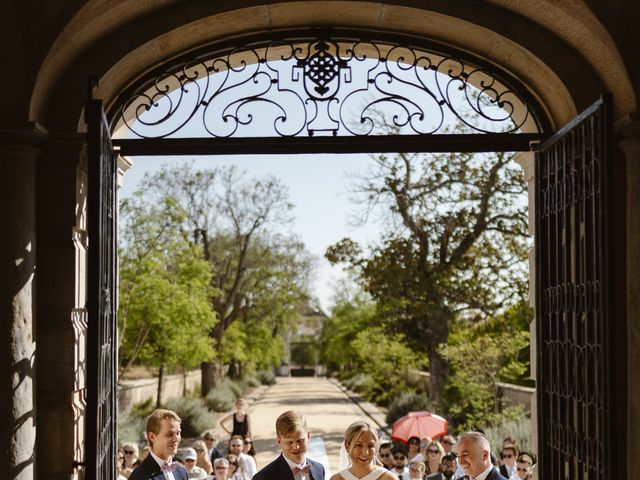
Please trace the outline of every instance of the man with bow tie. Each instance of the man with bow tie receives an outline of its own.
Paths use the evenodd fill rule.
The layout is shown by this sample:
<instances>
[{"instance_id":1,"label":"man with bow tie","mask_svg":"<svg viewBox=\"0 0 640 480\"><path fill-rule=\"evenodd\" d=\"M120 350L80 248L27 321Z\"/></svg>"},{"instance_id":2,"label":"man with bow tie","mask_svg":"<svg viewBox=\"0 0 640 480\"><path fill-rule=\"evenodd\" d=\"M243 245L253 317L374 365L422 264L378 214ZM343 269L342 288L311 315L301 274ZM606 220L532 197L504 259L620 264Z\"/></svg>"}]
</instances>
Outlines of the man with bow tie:
<instances>
[{"instance_id":1,"label":"man with bow tie","mask_svg":"<svg viewBox=\"0 0 640 480\"><path fill-rule=\"evenodd\" d=\"M325 471L323 465L306 457L310 434L307 428L306 421L302 415L292 411L287 411L278 417L276 424L276 440L282 450L280 456L257 473L252 479L257 480L325 480Z\"/></svg>"},{"instance_id":2,"label":"man with bow tie","mask_svg":"<svg viewBox=\"0 0 640 480\"><path fill-rule=\"evenodd\" d=\"M151 450L143 462L129 475L129 480L188 480L188 474L186 468L177 462L173 462L173 458L176 453L181 440L181 419L174 411L163 409L155 409L147 419L146 431Z\"/></svg>"},{"instance_id":3,"label":"man with bow tie","mask_svg":"<svg viewBox=\"0 0 640 480\"><path fill-rule=\"evenodd\" d=\"M461 479L466 480L507 480L491 462L491 448L488 440L482 433L476 432L467 432L459 438L457 446L457 451L459 458L459 463L466 475Z\"/></svg>"}]
</instances>

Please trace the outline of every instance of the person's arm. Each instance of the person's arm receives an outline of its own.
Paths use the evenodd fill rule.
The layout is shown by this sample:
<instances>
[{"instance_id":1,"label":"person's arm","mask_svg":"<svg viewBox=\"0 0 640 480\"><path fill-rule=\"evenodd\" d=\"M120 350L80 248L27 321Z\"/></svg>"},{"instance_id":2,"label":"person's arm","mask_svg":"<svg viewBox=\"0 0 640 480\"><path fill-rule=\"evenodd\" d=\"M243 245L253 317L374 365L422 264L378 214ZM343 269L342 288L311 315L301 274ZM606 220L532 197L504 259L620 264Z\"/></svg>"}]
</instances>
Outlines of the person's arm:
<instances>
[{"instance_id":1,"label":"person's arm","mask_svg":"<svg viewBox=\"0 0 640 480\"><path fill-rule=\"evenodd\" d=\"M245 416L245 420L247 424L247 435L253 439L252 431L251 426L251 422L250 417L248 413L246 413Z\"/></svg>"},{"instance_id":2,"label":"person's arm","mask_svg":"<svg viewBox=\"0 0 640 480\"><path fill-rule=\"evenodd\" d=\"M233 414L229 414L231 415L228 415L219 421L219 424L222 429L228 434L231 435L232 431L225 426L225 422L227 422L231 419L232 421L233 417Z\"/></svg>"}]
</instances>

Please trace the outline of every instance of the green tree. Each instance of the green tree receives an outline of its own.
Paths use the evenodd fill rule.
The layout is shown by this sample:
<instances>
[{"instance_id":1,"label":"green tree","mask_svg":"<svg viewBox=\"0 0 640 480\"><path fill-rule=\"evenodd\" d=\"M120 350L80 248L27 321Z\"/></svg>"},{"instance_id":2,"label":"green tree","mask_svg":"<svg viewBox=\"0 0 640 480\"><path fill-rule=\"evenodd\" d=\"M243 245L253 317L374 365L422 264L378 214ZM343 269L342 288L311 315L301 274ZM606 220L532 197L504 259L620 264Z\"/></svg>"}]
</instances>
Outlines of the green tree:
<instances>
[{"instance_id":1,"label":"green tree","mask_svg":"<svg viewBox=\"0 0 640 480\"><path fill-rule=\"evenodd\" d=\"M213 343L207 334L215 324L216 317L209 300L212 295L211 280L212 274L210 265L203 257L201 251L166 225L182 215L175 203L169 200L159 205L147 205L140 191L122 205L122 248L120 254L120 294L119 319L121 332L120 343L120 355L122 362L122 374L136 362L160 368L158 403L161 395L165 367L178 365L189 369L215 354Z\"/></svg>"},{"instance_id":2,"label":"green tree","mask_svg":"<svg viewBox=\"0 0 640 480\"><path fill-rule=\"evenodd\" d=\"M448 360L441 354L440 345L447 344L451 324L458 317L481 319L497 312L525 296L527 289L526 254L528 246L526 188L523 176L509 154L500 153L481 155L461 154L399 154L374 157L374 168L362 176L353 191L363 207L360 217L363 222L377 212L383 215L388 227L383 240L366 252L355 242L345 239L329 248L325 255L332 263L346 263L359 278L363 287L375 301L390 330L403 334L414 351L427 350L431 375L429 395L432 401L437 401L442 393L448 373Z\"/></svg>"},{"instance_id":3,"label":"green tree","mask_svg":"<svg viewBox=\"0 0 640 480\"><path fill-rule=\"evenodd\" d=\"M450 376L444 394L445 400L442 404L449 419L460 431L493 425L502 418L501 412L503 408L499 394L498 382L522 379L529 371L529 360L523 361L519 357L520 352L529 345L529 331L522 326L523 319L531 319L532 311L523 303L518 303L504 312L481 323L458 322L454 327L449 339L449 344L440 346L440 352L450 365Z\"/></svg>"},{"instance_id":4,"label":"green tree","mask_svg":"<svg viewBox=\"0 0 640 480\"><path fill-rule=\"evenodd\" d=\"M209 332L218 354L200 363L203 375L202 390L205 395L222 377L221 364L216 363L236 348L230 348L231 337L223 341L229 328L236 322L241 322L248 330L263 322L270 326L274 333L278 331L280 323L290 321L287 311L306 294L310 263L301 243L291 236L276 234L277 230L291 221L290 204L285 186L275 177L248 178L246 173L230 166L196 171L192 164L175 168L165 167L144 179L146 202L156 205L175 203L181 214L170 219L175 234L192 242L201 248L205 259L212 267L210 302L219 319ZM232 373L241 368L240 357L230 357Z\"/></svg>"}]
</instances>

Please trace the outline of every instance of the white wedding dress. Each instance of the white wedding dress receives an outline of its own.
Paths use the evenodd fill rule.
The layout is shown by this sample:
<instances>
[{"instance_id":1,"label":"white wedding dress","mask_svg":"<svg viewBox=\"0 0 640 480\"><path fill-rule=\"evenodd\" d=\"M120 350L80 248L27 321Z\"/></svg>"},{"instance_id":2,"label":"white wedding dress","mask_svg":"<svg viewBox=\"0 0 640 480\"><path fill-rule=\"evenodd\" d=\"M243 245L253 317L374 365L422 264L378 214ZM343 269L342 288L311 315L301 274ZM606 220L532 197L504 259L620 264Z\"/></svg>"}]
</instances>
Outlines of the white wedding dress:
<instances>
[{"instance_id":1,"label":"white wedding dress","mask_svg":"<svg viewBox=\"0 0 640 480\"><path fill-rule=\"evenodd\" d=\"M386 472L390 471L382 467L376 467L376 469L371 472L367 475L365 477L359 478L354 475L347 469L340 471L339 474L344 480L376 480Z\"/></svg>"}]
</instances>

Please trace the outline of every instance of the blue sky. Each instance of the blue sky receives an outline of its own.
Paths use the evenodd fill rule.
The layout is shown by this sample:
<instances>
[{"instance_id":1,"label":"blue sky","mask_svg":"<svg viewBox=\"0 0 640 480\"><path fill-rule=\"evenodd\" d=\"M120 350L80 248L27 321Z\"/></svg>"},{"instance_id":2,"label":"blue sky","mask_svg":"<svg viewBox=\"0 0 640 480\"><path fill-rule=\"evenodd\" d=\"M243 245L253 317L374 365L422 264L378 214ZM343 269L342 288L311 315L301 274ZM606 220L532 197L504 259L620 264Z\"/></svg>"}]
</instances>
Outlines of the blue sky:
<instances>
[{"instance_id":1,"label":"blue sky","mask_svg":"<svg viewBox=\"0 0 640 480\"><path fill-rule=\"evenodd\" d=\"M360 227L354 227L349 217L358 209L350 200L348 190L355 172L364 170L372 162L367 155L341 155L319 154L309 155L213 156L195 158L195 168L210 168L220 165L235 165L247 171L251 177L271 174L281 179L288 188L291 202L295 205L293 212L295 219L289 230L300 236L306 247L317 259L317 264L312 289L325 311L329 311L336 282L345 275L340 268L330 266L322 255L328 246L347 236L365 245L379 238L381 231L380 225L370 222ZM128 196L139 186L145 173L157 170L162 165L177 165L193 161L195 157L133 157L134 165L125 175L123 187L120 194L122 199Z\"/></svg>"}]
</instances>

